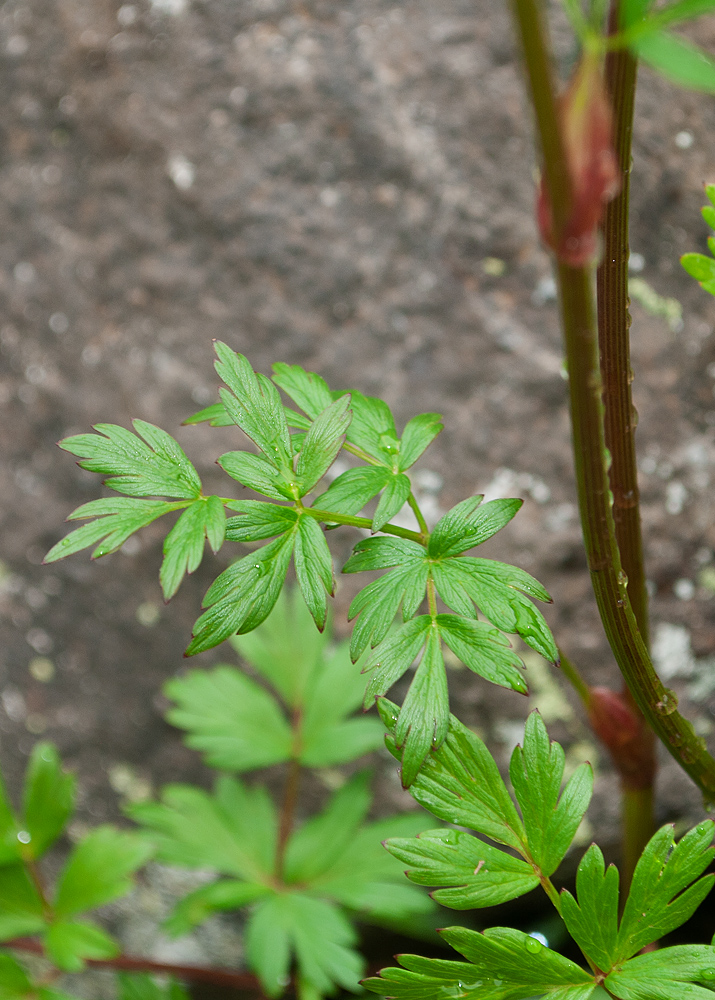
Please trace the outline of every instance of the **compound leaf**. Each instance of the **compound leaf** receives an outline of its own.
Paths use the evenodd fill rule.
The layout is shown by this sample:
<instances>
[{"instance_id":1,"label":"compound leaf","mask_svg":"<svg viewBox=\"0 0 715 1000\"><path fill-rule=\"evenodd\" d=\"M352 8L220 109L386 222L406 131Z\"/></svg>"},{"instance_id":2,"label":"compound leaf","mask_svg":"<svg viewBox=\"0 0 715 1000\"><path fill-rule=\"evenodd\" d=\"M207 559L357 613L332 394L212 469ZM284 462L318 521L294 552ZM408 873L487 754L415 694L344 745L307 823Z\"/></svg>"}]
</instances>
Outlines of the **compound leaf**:
<instances>
[{"instance_id":1,"label":"compound leaf","mask_svg":"<svg viewBox=\"0 0 715 1000\"><path fill-rule=\"evenodd\" d=\"M286 849L285 860L285 878L289 882L310 884L324 872L332 866L349 845L368 812L372 797L370 790L370 772L363 771L353 776L342 788L335 792L325 810L310 819L291 836Z\"/></svg>"},{"instance_id":2,"label":"compound leaf","mask_svg":"<svg viewBox=\"0 0 715 1000\"><path fill-rule=\"evenodd\" d=\"M180 936L188 933L196 926L218 911L239 909L269 894L271 890L264 884L228 879L222 879L200 887L181 899L163 925L163 929L172 936Z\"/></svg>"},{"instance_id":3,"label":"compound leaf","mask_svg":"<svg viewBox=\"0 0 715 1000\"><path fill-rule=\"evenodd\" d=\"M661 949L636 956L611 972L603 983L613 995L621 1000L671 1000L676 997L680 1000L712 1000L712 988L715 981L715 947L703 945L680 945Z\"/></svg>"},{"instance_id":4,"label":"compound leaf","mask_svg":"<svg viewBox=\"0 0 715 1000\"><path fill-rule=\"evenodd\" d=\"M312 517L304 514L299 519L295 536L294 559L297 580L304 599L318 629L322 631L325 626L327 611L327 594L333 595L335 582L331 554L322 529Z\"/></svg>"},{"instance_id":5,"label":"compound leaf","mask_svg":"<svg viewBox=\"0 0 715 1000\"><path fill-rule=\"evenodd\" d=\"M590 801L593 785L592 768L587 764L581 765L570 778L559 799L559 794L563 777L565 756L560 744L550 742L545 726L538 712L532 712L527 719L523 747L515 746L510 765L510 776L522 814L526 831L529 853L544 875L549 876L555 871L569 848Z\"/></svg>"},{"instance_id":6,"label":"compound leaf","mask_svg":"<svg viewBox=\"0 0 715 1000\"><path fill-rule=\"evenodd\" d=\"M482 543L503 528L515 516L524 501L517 499L498 499L482 504L483 496L474 496L462 501L445 514L438 522L431 534L427 552L431 558L444 558L460 554Z\"/></svg>"},{"instance_id":7,"label":"compound leaf","mask_svg":"<svg viewBox=\"0 0 715 1000\"><path fill-rule=\"evenodd\" d=\"M618 934L619 874L614 864L605 868L602 851L594 844L589 847L579 865L576 882L578 903L567 889L561 892L562 915L569 932L582 950L601 970L608 970L613 966Z\"/></svg>"},{"instance_id":8,"label":"compound leaf","mask_svg":"<svg viewBox=\"0 0 715 1000\"><path fill-rule=\"evenodd\" d=\"M220 549L224 541L226 521L223 504L217 495L195 501L184 511L165 539L163 545L164 557L160 572L160 580L165 600L170 599L177 591L185 573L193 573L198 567L203 556L204 540L207 538L214 554Z\"/></svg>"},{"instance_id":9,"label":"compound leaf","mask_svg":"<svg viewBox=\"0 0 715 1000\"><path fill-rule=\"evenodd\" d=\"M439 819L469 828L522 853L527 842L524 827L495 762L482 740L451 715L448 733L444 743L429 754L410 790L417 802ZM383 721L391 734L385 739L388 749L398 760L402 754L395 744L394 734L399 708L383 698L377 701Z\"/></svg>"},{"instance_id":10,"label":"compound leaf","mask_svg":"<svg viewBox=\"0 0 715 1000\"><path fill-rule=\"evenodd\" d=\"M34 747L25 776L23 811L23 821L25 832L30 835L25 848L32 858L38 858L50 847L61 833L73 812L76 782L73 776L63 772L58 754L53 745L43 742Z\"/></svg>"},{"instance_id":11,"label":"compound leaf","mask_svg":"<svg viewBox=\"0 0 715 1000\"><path fill-rule=\"evenodd\" d=\"M272 878L278 824L275 807L265 788L258 786L251 788L228 776L220 776L213 795L192 786L170 785L164 788L161 803L136 803L127 807L128 814L147 829L156 845L158 857L168 863L190 868L211 868L222 874L252 882L262 883Z\"/></svg>"},{"instance_id":12,"label":"compound leaf","mask_svg":"<svg viewBox=\"0 0 715 1000\"><path fill-rule=\"evenodd\" d=\"M118 550L131 535L165 514L184 507L186 503L117 497L93 500L81 506L69 515L68 521L96 517L96 519L74 530L53 546L44 558L43 563L51 563L98 543L91 558L98 558Z\"/></svg>"},{"instance_id":13,"label":"compound leaf","mask_svg":"<svg viewBox=\"0 0 715 1000\"><path fill-rule=\"evenodd\" d=\"M362 466L349 469L337 476L325 493L315 499L313 506L317 509L349 515L358 514L366 504L382 490L393 477L392 473L383 466Z\"/></svg>"},{"instance_id":14,"label":"compound leaf","mask_svg":"<svg viewBox=\"0 0 715 1000\"><path fill-rule=\"evenodd\" d=\"M353 414L352 422L347 434L347 440L390 469L394 468L399 452L399 444L393 416L387 404L381 399L364 395L356 391L351 391L351 403Z\"/></svg>"},{"instance_id":15,"label":"compound leaf","mask_svg":"<svg viewBox=\"0 0 715 1000\"><path fill-rule=\"evenodd\" d=\"M152 855L152 847L148 839L133 832L120 831L110 826L101 826L91 831L74 849L59 876L53 910L57 916L66 917L103 905L121 897L131 890L133 884L132 876Z\"/></svg>"},{"instance_id":16,"label":"compound leaf","mask_svg":"<svg viewBox=\"0 0 715 1000\"><path fill-rule=\"evenodd\" d=\"M81 434L67 438L59 442L60 447L81 459L78 464L86 470L109 476L105 481L105 485L121 493L136 497L165 496L177 499L196 499L201 493L201 482L194 467L176 441L160 428L141 420L133 420L135 434L117 425L101 423L94 426L95 434Z\"/></svg>"},{"instance_id":17,"label":"compound leaf","mask_svg":"<svg viewBox=\"0 0 715 1000\"><path fill-rule=\"evenodd\" d=\"M215 580L204 598L204 606L210 606L195 623L193 633L194 637L186 652L187 656L202 652L219 644L237 632L249 632L263 622L274 606L283 586L294 544L295 532L294 528L255 552L234 563Z\"/></svg>"},{"instance_id":18,"label":"compound leaf","mask_svg":"<svg viewBox=\"0 0 715 1000\"><path fill-rule=\"evenodd\" d=\"M419 885L451 887L438 889L430 894L437 902L454 909L469 909L494 905L516 898L530 891L539 884L539 878L530 864L490 845L466 832L449 829L424 831L415 839L390 839L384 844L391 854L409 867L405 874L413 882Z\"/></svg>"},{"instance_id":19,"label":"compound leaf","mask_svg":"<svg viewBox=\"0 0 715 1000\"><path fill-rule=\"evenodd\" d=\"M292 471L292 448L285 414L277 389L267 377L254 371L245 357L232 351L226 344L217 341L215 348L219 359L215 365L217 373L228 388L220 391L221 399L228 413L233 420L258 447L275 468L285 471Z\"/></svg>"},{"instance_id":20,"label":"compound leaf","mask_svg":"<svg viewBox=\"0 0 715 1000\"><path fill-rule=\"evenodd\" d=\"M630 958L648 944L662 937L689 919L709 892L715 880L715 874L699 878L715 854L715 849L711 846L715 824L708 819L692 829L675 845L672 825L659 829L646 846L637 864L621 921L614 962L620 962Z\"/></svg>"},{"instance_id":21,"label":"compound leaf","mask_svg":"<svg viewBox=\"0 0 715 1000\"><path fill-rule=\"evenodd\" d=\"M226 519L226 540L238 542L249 542L262 540L284 533L296 524L298 514L294 508L260 501L244 500L236 500L226 504L229 509L238 512L238 516Z\"/></svg>"},{"instance_id":22,"label":"compound leaf","mask_svg":"<svg viewBox=\"0 0 715 1000\"><path fill-rule=\"evenodd\" d=\"M164 687L165 694L177 705L167 713L168 722L187 731L186 744L193 749L203 752L208 765L223 770L242 772L285 762L292 757L293 739L291 728L276 701L268 692L235 668L225 665L220 665L211 670L195 670L180 678L170 680Z\"/></svg>"},{"instance_id":23,"label":"compound leaf","mask_svg":"<svg viewBox=\"0 0 715 1000\"><path fill-rule=\"evenodd\" d=\"M631 43L631 47L636 55L654 69L675 83L692 89L715 93L715 61L703 50L682 38L661 29L638 34Z\"/></svg>"},{"instance_id":24,"label":"compound leaf","mask_svg":"<svg viewBox=\"0 0 715 1000\"><path fill-rule=\"evenodd\" d=\"M86 959L107 959L116 957L120 952L119 946L106 932L91 924L74 922L54 921L43 936L44 945L48 956L57 967L67 972L80 972L84 967Z\"/></svg>"},{"instance_id":25,"label":"compound leaf","mask_svg":"<svg viewBox=\"0 0 715 1000\"><path fill-rule=\"evenodd\" d=\"M148 974L137 974L119 973L117 977L119 988L119 1000L190 1000L189 994L179 983L172 981L160 986Z\"/></svg>"},{"instance_id":26,"label":"compound leaf","mask_svg":"<svg viewBox=\"0 0 715 1000\"><path fill-rule=\"evenodd\" d=\"M438 434L442 431L443 427L441 415L436 413L423 413L412 418L405 427L400 441L399 460L399 469L402 473L412 466Z\"/></svg>"},{"instance_id":27,"label":"compound leaf","mask_svg":"<svg viewBox=\"0 0 715 1000\"><path fill-rule=\"evenodd\" d=\"M296 473L300 488L300 495L303 496L311 492L333 463L345 440L345 434L351 421L350 402L350 394L341 397L327 407L313 422L303 442L296 468Z\"/></svg>"},{"instance_id":28,"label":"compound leaf","mask_svg":"<svg viewBox=\"0 0 715 1000\"><path fill-rule=\"evenodd\" d=\"M492 928L481 933L454 926L440 932L445 940L468 959L467 963L440 959L427 959L410 955L398 956L402 968L382 969L380 976L364 980L363 985L373 992L400 1000L445 1000L456 997L477 1000L524 1000L538 996L550 1000L587 1000L597 987L593 977L571 961L548 948L527 934L510 928Z\"/></svg>"},{"instance_id":29,"label":"compound leaf","mask_svg":"<svg viewBox=\"0 0 715 1000\"><path fill-rule=\"evenodd\" d=\"M349 921L334 904L298 893L273 895L259 903L246 925L246 950L249 963L256 971L268 996L277 997L283 992L290 967L291 956L295 954L299 977L307 982L319 996L333 992L337 985L354 992L359 992L358 982L363 972L363 959L354 949L357 936Z\"/></svg>"},{"instance_id":30,"label":"compound leaf","mask_svg":"<svg viewBox=\"0 0 715 1000\"><path fill-rule=\"evenodd\" d=\"M378 748L383 743L383 727L376 717L346 718L363 702L364 682L358 669L350 660L347 643L341 643L330 656L322 656L309 678L305 693L301 724L300 745L300 760L306 767L329 767L346 763Z\"/></svg>"}]
</instances>

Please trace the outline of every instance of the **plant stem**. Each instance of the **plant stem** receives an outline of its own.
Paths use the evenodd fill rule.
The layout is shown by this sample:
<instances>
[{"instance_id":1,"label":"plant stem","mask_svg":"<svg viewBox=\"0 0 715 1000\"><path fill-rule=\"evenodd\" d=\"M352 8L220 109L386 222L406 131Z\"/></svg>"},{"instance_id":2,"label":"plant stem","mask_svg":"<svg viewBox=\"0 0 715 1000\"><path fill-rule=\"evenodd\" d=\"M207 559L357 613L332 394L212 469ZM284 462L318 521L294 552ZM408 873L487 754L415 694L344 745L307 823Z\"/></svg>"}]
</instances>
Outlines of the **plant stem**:
<instances>
[{"instance_id":1,"label":"plant stem","mask_svg":"<svg viewBox=\"0 0 715 1000\"><path fill-rule=\"evenodd\" d=\"M606 205L601 225L603 256L597 271L597 307L601 371L603 382L604 424L605 442L611 457L609 480L613 500L612 509L615 534L623 570L628 580L628 595L643 642L648 645L648 602L644 566L635 442L636 422L631 390L632 377L629 337L630 320L628 290L629 228L629 189L637 62L628 50L610 51L606 56L605 75L614 115L614 142L620 177L620 193ZM622 821L623 841L622 878L625 889L630 883L634 865L655 828L652 788L632 788L622 779ZM640 740L648 771L655 777L656 765L654 736L630 697L640 723ZM620 0L612 0L609 16L609 36L617 32L620 18ZM633 809L633 797L639 802L640 808Z\"/></svg>"},{"instance_id":2,"label":"plant stem","mask_svg":"<svg viewBox=\"0 0 715 1000\"><path fill-rule=\"evenodd\" d=\"M421 532L423 536L429 535L429 529L416 498L414 497L413 493L410 493L408 499L408 504L415 515Z\"/></svg>"},{"instance_id":3,"label":"plant stem","mask_svg":"<svg viewBox=\"0 0 715 1000\"><path fill-rule=\"evenodd\" d=\"M653 667L629 601L615 536L607 468L608 462L603 427L603 407L591 273L589 268L572 268L558 262L557 275L569 378L570 407L578 498L585 545L593 588L606 635L619 667L634 698L652 728L670 752L711 801L715 800L715 759L709 755L690 724L675 710L675 696L664 688ZM556 102L552 84L544 30L537 0L512 0L521 36L553 206L556 233L559 219L563 219L566 194L551 180L566 173L560 138L557 142L552 132L560 136ZM560 157L561 165L548 162L554 156Z\"/></svg>"},{"instance_id":4,"label":"plant stem","mask_svg":"<svg viewBox=\"0 0 715 1000\"><path fill-rule=\"evenodd\" d=\"M559 647L559 665L563 674L570 683L585 706L588 707L590 699L589 688L586 682L570 659L569 659Z\"/></svg>"},{"instance_id":5,"label":"plant stem","mask_svg":"<svg viewBox=\"0 0 715 1000\"><path fill-rule=\"evenodd\" d=\"M181 979L237 989L256 991L263 996L260 984L256 976L250 973L193 966L176 965L152 961L144 958L125 955L121 955L114 958L97 960L92 959L86 960L90 967L113 969L120 971L129 971L168 974ZM35 939L22 937L5 942L3 947L44 956L43 944Z\"/></svg>"},{"instance_id":6,"label":"plant stem","mask_svg":"<svg viewBox=\"0 0 715 1000\"><path fill-rule=\"evenodd\" d=\"M310 516L321 522L353 526L372 530L372 519L340 514L309 507L304 507L301 512ZM424 546L427 540L422 533L388 523L381 528L380 532L412 540Z\"/></svg>"},{"instance_id":7,"label":"plant stem","mask_svg":"<svg viewBox=\"0 0 715 1000\"><path fill-rule=\"evenodd\" d=\"M301 774L301 766L299 757L302 714L301 708L296 708L293 713L292 723L293 735L293 756L288 766L288 770L285 782L279 822L279 827L276 847L275 870L275 877L279 886L283 881L285 852L293 827Z\"/></svg>"}]
</instances>

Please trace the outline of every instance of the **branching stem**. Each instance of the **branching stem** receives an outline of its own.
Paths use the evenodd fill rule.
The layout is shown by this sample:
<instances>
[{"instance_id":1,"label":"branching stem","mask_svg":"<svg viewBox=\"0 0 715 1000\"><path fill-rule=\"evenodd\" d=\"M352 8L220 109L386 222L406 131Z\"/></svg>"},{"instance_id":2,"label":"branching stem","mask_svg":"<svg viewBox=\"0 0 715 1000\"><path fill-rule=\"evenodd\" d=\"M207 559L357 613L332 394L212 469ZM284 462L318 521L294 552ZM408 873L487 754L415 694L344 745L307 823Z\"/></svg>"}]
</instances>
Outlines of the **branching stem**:
<instances>
[{"instance_id":1,"label":"branching stem","mask_svg":"<svg viewBox=\"0 0 715 1000\"><path fill-rule=\"evenodd\" d=\"M324 523L348 525L372 530L372 519L340 514L309 507L304 507L302 512ZM428 538L422 533L391 524L385 524L379 531L414 541L422 545L426 545Z\"/></svg>"}]
</instances>

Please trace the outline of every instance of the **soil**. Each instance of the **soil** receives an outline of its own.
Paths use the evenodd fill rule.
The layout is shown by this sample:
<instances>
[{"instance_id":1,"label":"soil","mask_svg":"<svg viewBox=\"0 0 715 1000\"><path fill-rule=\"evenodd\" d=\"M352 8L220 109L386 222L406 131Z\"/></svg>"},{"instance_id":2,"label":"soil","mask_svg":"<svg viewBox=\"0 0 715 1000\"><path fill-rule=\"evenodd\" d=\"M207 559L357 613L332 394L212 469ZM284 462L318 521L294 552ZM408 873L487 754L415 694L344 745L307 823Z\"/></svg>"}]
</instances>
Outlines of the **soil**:
<instances>
[{"instance_id":1,"label":"soil","mask_svg":"<svg viewBox=\"0 0 715 1000\"><path fill-rule=\"evenodd\" d=\"M103 494L98 478L79 469L54 443L97 422L153 421L177 436L211 490L228 489L214 462L238 440L231 431L179 427L183 418L217 398L211 340L222 339L265 372L279 359L320 372L331 384L385 397L403 424L415 412L437 410L445 415L445 430L420 462L420 484L434 514L473 493L524 496L524 509L484 552L538 575L555 599L546 614L559 642L593 683L617 683L590 591L576 511L559 333L548 259L533 228L533 134L506 4L485 0L347 0L154 0L120 5L114 0L6 0L0 11L2 102L0 109L0 449L1 604L0 611L0 747L3 770L14 788L37 739L51 739L80 778L82 822L119 818L119 794L132 782L209 781L208 771L162 718L161 682L184 668L182 656L206 586L232 554L210 555L167 607L161 601L157 579L163 529L155 524L116 555L91 564L86 552L46 569L41 558L65 531L64 519L76 506ZM702 183L715 178L715 105L710 97L686 92L641 70L632 173L633 365L648 572L660 659L686 713L713 747L715 627L715 398L715 303L678 266L681 252L705 249ZM451 680L455 713L488 737L503 761L519 736L529 704L541 703L553 735L568 743L571 760L598 760L598 777L591 823L607 847L617 840L616 783L607 759L594 747L573 697L532 657L535 696L531 703L455 671ZM701 817L700 796L665 755L658 788L659 820ZM377 810L411 808L387 756L377 758ZM555 47L566 75L576 53L554 3ZM689 29L704 47L715 50L715 18ZM342 633L352 579L337 594L336 628ZM334 536L343 557L359 536L346 528ZM207 666L229 655L217 650L195 661ZM324 790L316 779L305 810Z\"/></svg>"}]
</instances>

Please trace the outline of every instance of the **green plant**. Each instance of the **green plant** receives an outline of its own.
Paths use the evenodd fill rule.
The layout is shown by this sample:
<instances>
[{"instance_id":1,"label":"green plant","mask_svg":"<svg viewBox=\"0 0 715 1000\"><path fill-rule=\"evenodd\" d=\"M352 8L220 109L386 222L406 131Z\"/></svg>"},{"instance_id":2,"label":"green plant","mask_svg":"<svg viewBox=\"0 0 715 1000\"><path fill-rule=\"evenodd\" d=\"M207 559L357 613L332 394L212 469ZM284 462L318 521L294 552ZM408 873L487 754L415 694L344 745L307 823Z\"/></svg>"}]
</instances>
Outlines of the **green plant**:
<instances>
[{"instance_id":1,"label":"green plant","mask_svg":"<svg viewBox=\"0 0 715 1000\"><path fill-rule=\"evenodd\" d=\"M270 380L224 344L216 345L222 400L187 421L238 427L259 451L232 450L218 459L226 474L263 499L205 496L196 470L176 442L158 427L136 420L133 432L105 423L61 443L87 469L107 476L106 485L124 496L91 501L70 516L85 523L52 547L47 563L94 546L94 557L114 552L137 530L168 513L182 512L166 537L160 579L167 600L202 560L206 539L215 553L227 542L258 545L219 575L208 591L186 654L201 653L231 638L261 677L262 685L230 667L189 674L167 686L175 705L169 716L213 767L236 773L280 763L287 769L285 795L278 813L263 789L224 774L213 796L194 788L169 787L160 801L131 808L143 835L99 831L77 846L66 870L91 868L99 837L110 845L105 865L116 896L152 845L162 859L191 867L210 867L220 876L179 903L168 928L180 934L216 910L248 906L247 951L268 995L280 996L295 958L297 991L306 999L356 985L360 966L350 922L339 907L391 925L427 912L429 904L407 885L395 886L394 865L377 851L377 830L416 884L436 887L433 898L452 909L478 908L517 898L540 885L583 954L587 970L521 930L449 928L442 935L468 962L407 956L364 986L387 997L581 1000L605 995L630 1000L711 996L715 985L715 946L700 943L638 954L690 918L712 887L713 823L701 823L675 843L672 827L653 832L654 734L700 787L708 804L715 802L715 762L654 671L648 652L648 614L640 528L630 383L627 280L630 151L637 58L683 84L715 90L715 63L668 28L715 8L715 0L679 0L657 8L651 0L564 1L583 52L570 85L558 101L539 0L513 0L543 158L537 215L544 240L555 254L567 362L577 484L586 551L600 616L625 684L623 691L590 688L560 652L534 600L550 601L539 582L519 568L466 554L508 524L522 502L467 497L430 529L413 494L409 470L442 429L438 414L420 414L399 435L386 403L358 392L332 391L319 375L278 363ZM525 694L524 666L504 635L515 635L562 670L582 698L594 729L611 751L624 789L624 843L621 876L593 844L579 866L574 895L552 883L589 804L592 774L583 764L562 788L565 755L533 713L511 761L512 799L485 744L450 715L444 648L482 678ZM438 819L463 829L423 830L424 820L413 817L362 826L370 801L365 775L353 776L320 815L293 831L299 769L346 763L376 745L375 719L348 719L362 692L342 653L326 659L323 639L299 622L298 605L278 604L291 562L302 600L319 631L324 629L335 576L326 532L342 524L371 531L355 547L343 573L384 571L352 600L350 657L368 676L364 707L377 703L405 788ZM7 907L26 918L16 877L36 895L29 919L4 935L35 934L57 969L77 968L86 958L115 962L115 944L87 925L67 924L62 875L55 898L41 890L34 862L64 826L65 814L49 840L33 832L27 805L22 830L7 808ZM45 981L33 983L9 956L4 967L11 996L61 997ZM707 290L715 290L711 259L694 253L682 262ZM323 480L342 449L360 461L324 487ZM384 695L419 660L401 707ZM150 997L158 988L147 980L125 980L121 989ZM605 250L592 294L598 225ZM393 522L406 505L413 511L415 528ZM69 788L54 757L51 786ZM133 844L121 875L117 843ZM88 908L105 900L88 893Z\"/></svg>"}]
</instances>

